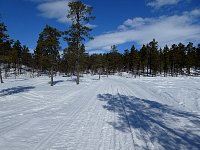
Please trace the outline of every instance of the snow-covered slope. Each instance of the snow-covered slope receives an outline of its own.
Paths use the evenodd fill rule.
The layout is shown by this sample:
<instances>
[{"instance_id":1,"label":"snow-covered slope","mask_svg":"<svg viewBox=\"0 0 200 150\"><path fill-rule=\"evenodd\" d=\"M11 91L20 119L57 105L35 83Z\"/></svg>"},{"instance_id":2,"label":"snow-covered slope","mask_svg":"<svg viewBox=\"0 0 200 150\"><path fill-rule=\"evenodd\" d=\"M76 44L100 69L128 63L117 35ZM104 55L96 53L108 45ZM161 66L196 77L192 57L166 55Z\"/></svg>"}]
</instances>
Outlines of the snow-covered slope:
<instances>
[{"instance_id":1,"label":"snow-covered slope","mask_svg":"<svg viewBox=\"0 0 200 150\"><path fill-rule=\"evenodd\" d=\"M182 77L184 78L147 78L149 77L137 79L114 76L103 77L99 81L97 76L85 76L81 81L81 85L76 85L71 78L55 77L55 84L52 88L48 83L50 78L44 77L31 79L27 78L5 80L4 84L0 85L0 150L44 150L48 149L69 150L111 150L158 149L200 149L200 78Z\"/></svg>"}]
</instances>

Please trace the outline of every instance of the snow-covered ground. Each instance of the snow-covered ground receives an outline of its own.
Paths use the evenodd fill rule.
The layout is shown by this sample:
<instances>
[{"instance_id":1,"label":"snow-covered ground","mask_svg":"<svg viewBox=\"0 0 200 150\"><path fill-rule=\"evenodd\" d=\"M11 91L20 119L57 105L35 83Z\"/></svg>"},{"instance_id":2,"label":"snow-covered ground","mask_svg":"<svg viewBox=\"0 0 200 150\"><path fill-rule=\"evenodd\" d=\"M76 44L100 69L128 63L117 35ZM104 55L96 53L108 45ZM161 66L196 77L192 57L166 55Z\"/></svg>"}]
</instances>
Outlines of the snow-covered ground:
<instances>
[{"instance_id":1,"label":"snow-covered ground","mask_svg":"<svg viewBox=\"0 0 200 150\"><path fill-rule=\"evenodd\" d=\"M54 150L135 150L151 149L160 150L164 149L171 150L176 149L191 150L200 149L200 78L188 77L183 77L175 78L169 77L165 78L163 77L151 78L149 77L133 78L115 76L103 77L99 81L97 76L88 76L81 79L81 84L77 86L71 78L61 77L55 77L55 86L51 87L49 84L49 77L8 79L4 81L5 83L0 85L0 150L45 150L49 149Z\"/></svg>"}]
</instances>

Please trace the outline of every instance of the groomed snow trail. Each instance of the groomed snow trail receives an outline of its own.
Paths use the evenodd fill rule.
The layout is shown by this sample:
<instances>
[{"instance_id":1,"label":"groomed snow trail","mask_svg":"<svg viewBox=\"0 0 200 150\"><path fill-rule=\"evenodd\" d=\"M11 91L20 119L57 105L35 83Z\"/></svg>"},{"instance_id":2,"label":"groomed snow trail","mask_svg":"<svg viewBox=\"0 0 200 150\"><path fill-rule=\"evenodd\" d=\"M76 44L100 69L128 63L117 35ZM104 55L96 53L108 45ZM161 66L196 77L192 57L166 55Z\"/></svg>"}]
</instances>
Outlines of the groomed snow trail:
<instances>
[{"instance_id":1,"label":"groomed snow trail","mask_svg":"<svg viewBox=\"0 0 200 150\"><path fill-rule=\"evenodd\" d=\"M104 77L99 81L97 76L83 78L81 84L77 86L74 82L67 78L57 77L54 87L50 87L48 83L49 79L44 77L35 79L21 80L14 82L7 81L4 88L0 87L0 149L3 150L98 150L141 150L146 149L150 150L165 149L200 149L200 122L199 107L195 106L195 112L190 111L192 104L188 106L180 104L179 99L173 95L170 90L160 91L156 93L157 90L151 78L146 82L147 79L128 79L121 77L111 76L108 78ZM198 86L194 84L195 90L193 91L197 94L194 98L195 103L199 104L198 93L200 97ZM163 88L165 81L159 81ZM200 80L192 80L193 82L200 83ZM165 93L171 94L171 98ZM151 88L146 86L151 84ZM193 88L191 84L190 88Z\"/></svg>"}]
</instances>

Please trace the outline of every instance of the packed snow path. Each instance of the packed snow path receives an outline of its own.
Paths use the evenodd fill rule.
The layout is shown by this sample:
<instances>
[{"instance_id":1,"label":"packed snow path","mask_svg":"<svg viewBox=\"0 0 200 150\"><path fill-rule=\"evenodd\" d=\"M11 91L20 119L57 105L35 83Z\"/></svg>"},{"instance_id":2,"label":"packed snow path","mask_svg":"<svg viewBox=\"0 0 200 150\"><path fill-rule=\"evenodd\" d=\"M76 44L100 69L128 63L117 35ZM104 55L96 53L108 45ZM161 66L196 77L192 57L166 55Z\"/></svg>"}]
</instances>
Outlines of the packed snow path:
<instances>
[{"instance_id":1,"label":"packed snow path","mask_svg":"<svg viewBox=\"0 0 200 150\"><path fill-rule=\"evenodd\" d=\"M55 84L52 88L48 83L49 79L45 77L32 79L20 79L16 80L12 79L6 80L4 84L0 85L0 150L45 150L49 149L54 150L138 150L149 149L147 150L178 149L191 150L200 149L200 78L145 78L137 79L113 76L108 78L104 77L100 80L96 77L85 76L78 87L70 78L65 78L59 77L55 78Z\"/></svg>"}]
</instances>

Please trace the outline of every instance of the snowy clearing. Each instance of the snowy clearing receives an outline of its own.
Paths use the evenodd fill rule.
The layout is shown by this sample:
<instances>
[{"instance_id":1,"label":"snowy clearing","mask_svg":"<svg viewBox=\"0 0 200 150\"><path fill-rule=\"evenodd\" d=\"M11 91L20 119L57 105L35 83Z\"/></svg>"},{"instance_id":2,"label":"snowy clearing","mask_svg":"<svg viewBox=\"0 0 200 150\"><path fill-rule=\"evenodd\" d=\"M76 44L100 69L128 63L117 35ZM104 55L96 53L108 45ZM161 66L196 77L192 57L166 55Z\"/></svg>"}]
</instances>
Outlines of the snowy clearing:
<instances>
[{"instance_id":1,"label":"snowy clearing","mask_svg":"<svg viewBox=\"0 0 200 150\"><path fill-rule=\"evenodd\" d=\"M48 83L50 79L47 77L43 77L31 79L27 78L9 79L5 80L5 83L0 85L0 150L45 150L49 149L54 150L137 150L149 149L155 150L170 149L168 150L178 149L191 150L200 149L200 78L188 77L173 78L171 77L163 78L165 77L149 78L150 77L132 78L115 76L103 77L99 81L97 76L88 76L81 79L81 85L76 85L71 78L61 77L55 77L55 84L52 88Z\"/></svg>"}]
</instances>

